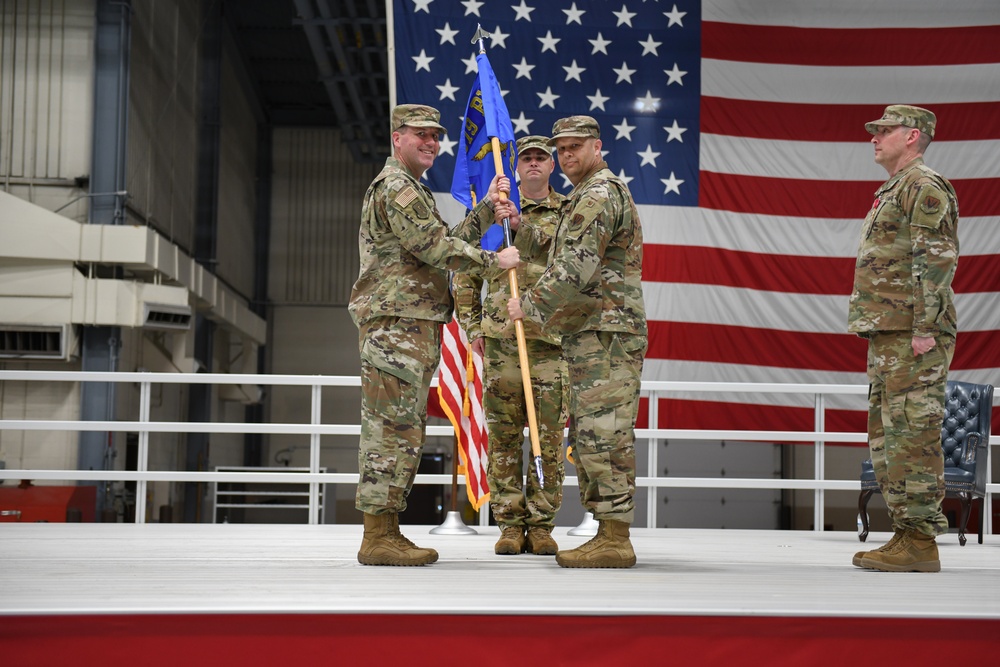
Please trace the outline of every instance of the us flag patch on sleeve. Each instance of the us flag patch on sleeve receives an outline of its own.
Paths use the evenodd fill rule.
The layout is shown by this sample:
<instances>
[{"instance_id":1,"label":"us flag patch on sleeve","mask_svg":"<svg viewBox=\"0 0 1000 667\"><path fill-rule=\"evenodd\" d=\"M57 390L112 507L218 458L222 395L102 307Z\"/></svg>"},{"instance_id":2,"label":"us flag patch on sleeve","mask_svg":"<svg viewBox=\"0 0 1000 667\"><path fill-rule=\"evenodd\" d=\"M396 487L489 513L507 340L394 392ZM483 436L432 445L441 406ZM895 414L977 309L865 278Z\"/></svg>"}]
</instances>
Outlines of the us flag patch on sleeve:
<instances>
[{"instance_id":1,"label":"us flag patch on sleeve","mask_svg":"<svg viewBox=\"0 0 1000 667\"><path fill-rule=\"evenodd\" d=\"M404 208L410 205L418 196L416 190L411 186L407 186L396 196L395 201L397 205Z\"/></svg>"}]
</instances>

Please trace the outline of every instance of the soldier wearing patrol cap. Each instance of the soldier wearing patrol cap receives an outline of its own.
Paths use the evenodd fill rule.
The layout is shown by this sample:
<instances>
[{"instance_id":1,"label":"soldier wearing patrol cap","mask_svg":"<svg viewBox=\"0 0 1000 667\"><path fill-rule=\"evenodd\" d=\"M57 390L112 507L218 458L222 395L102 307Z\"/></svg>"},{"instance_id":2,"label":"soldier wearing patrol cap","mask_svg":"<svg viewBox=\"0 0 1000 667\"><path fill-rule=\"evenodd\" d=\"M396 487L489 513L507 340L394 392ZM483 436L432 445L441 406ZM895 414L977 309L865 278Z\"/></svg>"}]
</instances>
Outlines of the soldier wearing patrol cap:
<instances>
[{"instance_id":1,"label":"soldier wearing patrol cap","mask_svg":"<svg viewBox=\"0 0 1000 667\"><path fill-rule=\"evenodd\" d=\"M419 182L422 175L432 165L439 149L439 136L444 130L437 110L425 105L405 104L394 107L391 116L393 154L365 193L359 235L360 271L349 301L350 314L359 328L362 387L362 411L356 507L364 513L364 536L357 560L365 565L423 565L437 561L436 550L417 547L400 533L398 513L405 509L425 438L429 384L440 359L440 325L451 318L452 304L448 288L449 269L496 275L517 265L519 253L515 247L496 254L469 244L478 238L481 230L462 224L452 233L440 217L430 190Z\"/></svg>"},{"instance_id":2,"label":"soldier wearing patrol cap","mask_svg":"<svg viewBox=\"0 0 1000 667\"><path fill-rule=\"evenodd\" d=\"M596 120L588 116L572 116L555 122L549 144L556 147L560 167L574 185L557 226L546 272L516 300L508 301L508 315L539 325L542 332L561 337L571 385L570 440L574 447L582 504L600 522L596 537L577 548L557 552L556 559L559 566L581 568L627 568L637 561L630 539L630 525L634 518L635 462L634 427L637 414L642 363L647 346L647 330L641 283L643 236L638 214L627 184L611 172L601 155L600 129Z\"/></svg>"},{"instance_id":3,"label":"soldier wearing patrol cap","mask_svg":"<svg viewBox=\"0 0 1000 667\"><path fill-rule=\"evenodd\" d=\"M869 415L868 430L870 452L879 486L888 506L894 533L887 545L854 555L853 565L874 570L936 572L941 568L935 536L947 531L948 524L940 506L945 493L943 453L940 443L947 377L958 331L952 284L958 261L958 203L951 183L924 164L923 154L936 132L936 117L930 110L908 105L889 105L880 119L866 123L877 162L890 177L875 193L875 199L863 225L849 310L849 330L868 340Z\"/></svg>"},{"instance_id":4,"label":"soldier wearing patrol cap","mask_svg":"<svg viewBox=\"0 0 1000 667\"><path fill-rule=\"evenodd\" d=\"M545 487L540 487L535 466L528 465L527 489L523 483L525 465L523 427L528 418L514 327L505 310L511 291L506 277L488 282L486 294L481 300L483 279L470 274L458 274L455 280L454 296L459 320L477 351L484 357L484 409L487 419L489 447L488 478L492 513L501 531L494 553L512 555L527 552L542 555L554 555L559 547L551 535L556 514L561 506L564 469L562 450L564 421L564 373L559 335L543 334L535 324L525 321L525 337L535 402ZM519 287L523 290L532 287L545 270L554 233L565 198L548 185L555 166L547 136L531 135L517 139L520 216L511 203L496 204L485 223L509 217L516 232L513 240L523 259L517 271Z\"/></svg>"}]
</instances>

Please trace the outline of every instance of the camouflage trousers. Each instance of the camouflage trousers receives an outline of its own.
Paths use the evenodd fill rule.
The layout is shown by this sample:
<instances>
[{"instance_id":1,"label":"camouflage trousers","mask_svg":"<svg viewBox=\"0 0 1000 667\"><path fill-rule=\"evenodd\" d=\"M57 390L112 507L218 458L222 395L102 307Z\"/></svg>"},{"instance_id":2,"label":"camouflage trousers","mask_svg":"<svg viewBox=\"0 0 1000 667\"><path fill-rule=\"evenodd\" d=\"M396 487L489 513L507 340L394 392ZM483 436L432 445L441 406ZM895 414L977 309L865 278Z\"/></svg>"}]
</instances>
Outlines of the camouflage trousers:
<instances>
[{"instance_id":1,"label":"camouflage trousers","mask_svg":"<svg viewBox=\"0 0 1000 667\"><path fill-rule=\"evenodd\" d=\"M359 482L356 495L356 507L363 512L373 514L403 511L419 464L426 431L428 394L430 383L440 358L441 323L407 318L385 317L375 319L363 325L360 330L362 399L361 430L359 453Z\"/></svg>"},{"instance_id":2,"label":"camouflage trousers","mask_svg":"<svg viewBox=\"0 0 1000 667\"><path fill-rule=\"evenodd\" d=\"M614 520L632 524L634 516L635 466L634 429L638 411L642 364L647 345L647 336L618 332L584 331L563 339L563 353L567 363L571 385L571 407L570 443L573 447L582 505L598 520Z\"/></svg>"},{"instance_id":3,"label":"camouflage trousers","mask_svg":"<svg viewBox=\"0 0 1000 667\"><path fill-rule=\"evenodd\" d=\"M524 427L527 422L527 409L516 339L510 338L499 339L486 337L485 342L484 376L484 409L487 420L489 451L488 477L491 509L498 524L552 527L562 501L562 490L565 473L562 451L565 416L563 401L563 365L560 346L536 339L526 340L545 486L541 488L529 448L527 472L527 489L522 489L525 470L525 446Z\"/></svg>"},{"instance_id":4,"label":"camouflage trousers","mask_svg":"<svg viewBox=\"0 0 1000 667\"><path fill-rule=\"evenodd\" d=\"M931 536L948 532L948 522L940 507L945 494L944 465L941 441L947 374L954 351L955 339L949 335L938 335L935 347L923 355L915 356L911 348L912 333L892 331L875 333L869 340L867 368L869 383L868 435L870 451L876 478L887 505L894 530L912 529Z\"/></svg>"}]
</instances>

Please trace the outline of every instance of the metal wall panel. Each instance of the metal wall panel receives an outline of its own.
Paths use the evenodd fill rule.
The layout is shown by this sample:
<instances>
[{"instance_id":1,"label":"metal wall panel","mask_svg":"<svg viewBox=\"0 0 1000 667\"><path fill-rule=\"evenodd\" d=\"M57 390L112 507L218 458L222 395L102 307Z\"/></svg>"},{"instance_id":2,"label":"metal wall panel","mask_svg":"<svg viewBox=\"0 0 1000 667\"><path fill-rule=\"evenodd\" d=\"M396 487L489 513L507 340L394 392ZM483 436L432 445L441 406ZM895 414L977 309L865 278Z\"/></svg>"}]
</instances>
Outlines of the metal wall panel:
<instances>
[{"instance_id":1,"label":"metal wall panel","mask_svg":"<svg viewBox=\"0 0 1000 667\"><path fill-rule=\"evenodd\" d=\"M322 128L277 128L274 135L274 170L269 300L275 305L346 305L359 268L358 234L361 206L365 191L382 165L356 165L347 148L342 144L337 130Z\"/></svg>"},{"instance_id":2,"label":"metal wall panel","mask_svg":"<svg viewBox=\"0 0 1000 667\"><path fill-rule=\"evenodd\" d=\"M79 420L80 388L78 383L60 382L27 382L5 381L0 383L0 419L38 419ZM76 432L1 430L0 435L0 461L4 461L9 468L41 469L76 469L77 461ZM78 364L8 361L0 364L2 370L79 370Z\"/></svg>"},{"instance_id":3,"label":"metal wall panel","mask_svg":"<svg viewBox=\"0 0 1000 667\"><path fill-rule=\"evenodd\" d=\"M254 281L254 235L257 134L257 123L252 111L252 107L237 79L229 54L224 53L222 69L221 116L218 207L217 275L246 298L252 298Z\"/></svg>"},{"instance_id":4,"label":"metal wall panel","mask_svg":"<svg viewBox=\"0 0 1000 667\"><path fill-rule=\"evenodd\" d=\"M174 2L134 2L130 59L128 162L127 186L131 196L129 206L131 214L159 231L186 251L191 253L194 228L197 124L198 0L178 0Z\"/></svg>"},{"instance_id":5,"label":"metal wall panel","mask_svg":"<svg viewBox=\"0 0 1000 667\"><path fill-rule=\"evenodd\" d=\"M89 172L92 115L94 4L92 0L3 0L0 4L0 176L7 191L15 184L44 185L61 183Z\"/></svg>"}]
</instances>

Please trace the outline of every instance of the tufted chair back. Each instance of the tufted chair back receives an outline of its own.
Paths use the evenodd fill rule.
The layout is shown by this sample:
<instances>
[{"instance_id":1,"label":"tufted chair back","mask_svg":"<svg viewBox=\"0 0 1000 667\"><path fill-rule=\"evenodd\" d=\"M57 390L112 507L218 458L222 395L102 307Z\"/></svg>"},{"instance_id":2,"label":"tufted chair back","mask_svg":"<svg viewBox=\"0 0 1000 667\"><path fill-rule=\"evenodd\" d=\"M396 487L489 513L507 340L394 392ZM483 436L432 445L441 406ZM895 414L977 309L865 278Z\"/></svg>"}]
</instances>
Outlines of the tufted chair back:
<instances>
[{"instance_id":1,"label":"tufted chair back","mask_svg":"<svg viewBox=\"0 0 1000 667\"><path fill-rule=\"evenodd\" d=\"M946 495L959 498L962 506L962 515L959 521L959 542L964 546L966 542L965 530L971 511L972 498L984 498L988 463L991 413L992 409L993 385L954 381L948 381L946 386L945 413L941 431L941 438L944 457L944 472ZM863 529L858 537L864 542L868 533L867 503L873 493L879 489L870 457L861 463L861 494L859 498L859 514ZM982 523L982 513L980 513L979 544L983 542Z\"/></svg>"}]
</instances>

